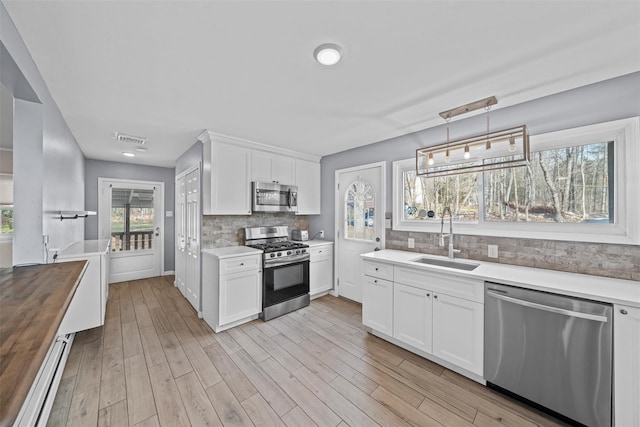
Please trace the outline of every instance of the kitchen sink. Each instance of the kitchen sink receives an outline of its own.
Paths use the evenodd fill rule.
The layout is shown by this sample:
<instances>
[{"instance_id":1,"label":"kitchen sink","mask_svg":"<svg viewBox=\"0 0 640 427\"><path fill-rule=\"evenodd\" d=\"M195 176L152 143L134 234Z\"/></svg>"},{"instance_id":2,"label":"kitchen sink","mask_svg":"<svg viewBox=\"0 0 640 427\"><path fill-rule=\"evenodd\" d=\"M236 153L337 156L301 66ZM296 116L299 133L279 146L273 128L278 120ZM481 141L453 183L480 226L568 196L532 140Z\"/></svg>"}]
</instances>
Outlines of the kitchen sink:
<instances>
[{"instance_id":1,"label":"kitchen sink","mask_svg":"<svg viewBox=\"0 0 640 427\"><path fill-rule=\"evenodd\" d=\"M456 269L468 271L471 271L477 268L480 264L472 263L461 262L450 260L446 260L429 258L425 257L418 257L409 261L425 264Z\"/></svg>"}]
</instances>

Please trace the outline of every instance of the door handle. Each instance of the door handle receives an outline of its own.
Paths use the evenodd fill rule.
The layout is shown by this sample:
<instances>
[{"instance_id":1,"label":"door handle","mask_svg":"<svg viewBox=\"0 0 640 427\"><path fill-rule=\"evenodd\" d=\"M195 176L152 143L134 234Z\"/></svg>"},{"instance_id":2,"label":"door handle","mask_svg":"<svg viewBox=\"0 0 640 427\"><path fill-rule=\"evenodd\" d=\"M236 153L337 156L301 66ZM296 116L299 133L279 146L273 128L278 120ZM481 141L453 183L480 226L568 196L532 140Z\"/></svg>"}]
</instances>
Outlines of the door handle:
<instances>
[{"instance_id":1,"label":"door handle","mask_svg":"<svg viewBox=\"0 0 640 427\"><path fill-rule=\"evenodd\" d=\"M605 323L609 320L606 316L597 315L569 310L537 303L516 298L496 293L492 290L488 290L487 293L491 297L509 302L515 304L535 309L546 311L571 317L575 317Z\"/></svg>"},{"instance_id":2,"label":"door handle","mask_svg":"<svg viewBox=\"0 0 640 427\"><path fill-rule=\"evenodd\" d=\"M374 251L378 251L382 250L378 247L374 248Z\"/></svg>"}]
</instances>

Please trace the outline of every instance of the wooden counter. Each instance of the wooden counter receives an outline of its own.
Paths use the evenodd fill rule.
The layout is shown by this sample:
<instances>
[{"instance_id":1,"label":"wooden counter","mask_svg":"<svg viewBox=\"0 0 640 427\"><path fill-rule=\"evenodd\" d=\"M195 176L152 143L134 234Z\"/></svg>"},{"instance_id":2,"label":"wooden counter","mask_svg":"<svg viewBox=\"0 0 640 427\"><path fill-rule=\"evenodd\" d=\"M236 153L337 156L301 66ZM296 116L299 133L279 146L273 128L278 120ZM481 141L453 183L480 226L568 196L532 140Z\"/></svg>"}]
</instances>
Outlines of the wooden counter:
<instances>
[{"instance_id":1,"label":"wooden counter","mask_svg":"<svg viewBox=\"0 0 640 427\"><path fill-rule=\"evenodd\" d=\"M49 264L0 270L0 426L11 426L18 415L34 380L55 337L61 322L75 292L87 264L86 260L74 262Z\"/></svg>"}]
</instances>

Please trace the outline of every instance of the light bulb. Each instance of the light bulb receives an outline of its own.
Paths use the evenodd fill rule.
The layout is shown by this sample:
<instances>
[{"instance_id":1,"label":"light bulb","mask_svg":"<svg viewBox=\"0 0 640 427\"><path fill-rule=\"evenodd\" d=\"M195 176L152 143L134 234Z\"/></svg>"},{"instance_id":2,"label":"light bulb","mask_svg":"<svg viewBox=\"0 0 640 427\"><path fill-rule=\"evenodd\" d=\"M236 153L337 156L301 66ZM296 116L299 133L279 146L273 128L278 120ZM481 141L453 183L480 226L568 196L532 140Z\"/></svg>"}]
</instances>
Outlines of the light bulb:
<instances>
[{"instance_id":1,"label":"light bulb","mask_svg":"<svg viewBox=\"0 0 640 427\"><path fill-rule=\"evenodd\" d=\"M469 159L470 157L469 146L467 145L465 145L464 150L464 159Z\"/></svg>"},{"instance_id":2,"label":"light bulb","mask_svg":"<svg viewBox=\"0 0 640 427\"><path fill-rule=\"evenodd\" d=\"M447 149L445 155L445 163L450 163L450 154L449 149Z\"/></svg>"},{"instance_id":3,"label":"light bulb","mask_svg":"<svg viewBox=\"0 0 640 427\"><path fill-rule=\"evenodd\" d=\"M433 165L434 163L433 153L428 153L428 165Z\"/></svg>"},{"instance_id":4,"label":"light bulb","mask_svg":"<svg viewBox=\"0 0 640 427\"><path fill-rule=\"evenodd\" d=\"M510 136L509 140L509 144L508 151L511 152L515 152L517 148L516 146L515 139L513 136Z\"/></svg>"}]
</instances>

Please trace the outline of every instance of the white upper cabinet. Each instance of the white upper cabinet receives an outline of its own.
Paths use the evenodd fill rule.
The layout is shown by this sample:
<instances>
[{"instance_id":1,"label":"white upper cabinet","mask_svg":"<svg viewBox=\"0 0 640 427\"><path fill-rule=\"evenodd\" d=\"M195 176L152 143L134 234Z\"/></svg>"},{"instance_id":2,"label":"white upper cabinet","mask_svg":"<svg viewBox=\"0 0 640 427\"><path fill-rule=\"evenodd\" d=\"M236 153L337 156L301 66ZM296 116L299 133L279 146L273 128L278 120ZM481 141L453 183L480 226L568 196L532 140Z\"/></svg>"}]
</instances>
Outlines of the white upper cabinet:
<instances>
[{"instance_id":1,"label":"white upper cabinet","mask_svg":"<svg viewBox=\"0 0 640 427\"><path fill-rule=\"evenodd\" d=\"M297 213L302 215L321 214L321 172L320 163L299 159L295 159L295 171L296 181L295 183L298 188L298 208Z\"/></svg>"},{"instance_id":2,"label":"white upper cabinet","mask_svg":"<svg viewBox=\"0 0 640 427\"><path fill-rule=\"evenodd\" d=\"M286 185L294 185L295 181L295 160L294 158L263 151L253 150L252 155L252 181L259 182L271 182Z\"/></svg>"},{"instance_id":3,"label":"white upper cabinet","mask_svg":"<svg viewBox=\"0 0 640 427\"><path fill-rule=\"evenodd\" d=\"M251 215L251 165L252 149L230 143L207 138L203 143L203 161L204 165L203 172L203 215Z\"/></svg>"},{"instance_id":4,"label":"white upper cabinet","mask_svg":"<svg viewBox=\"0 0 640 427\"><path fill-rule=\"evenodd\" d=\"M251 182L270 182L286 185L296 185L298 189L298 207L297 214L320 214L320 157L264 145L207 131L204 131L198 138L203 144L203 161L202 202L204 215L251 215Z\"/></svg>"}]
</instances>

